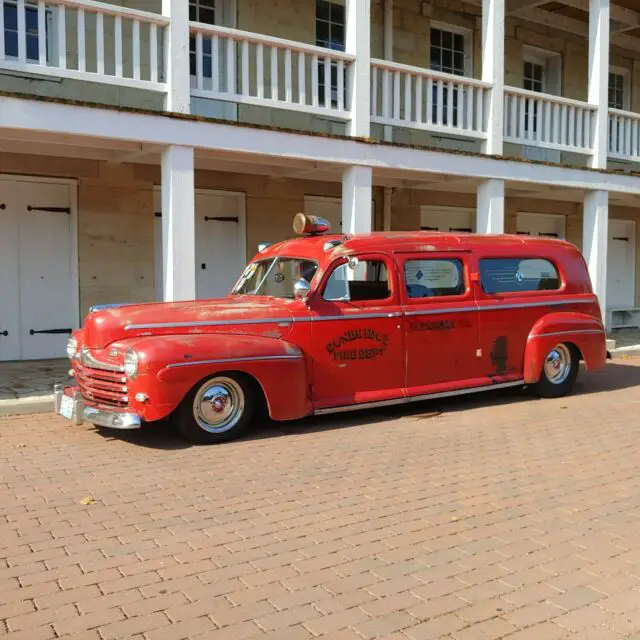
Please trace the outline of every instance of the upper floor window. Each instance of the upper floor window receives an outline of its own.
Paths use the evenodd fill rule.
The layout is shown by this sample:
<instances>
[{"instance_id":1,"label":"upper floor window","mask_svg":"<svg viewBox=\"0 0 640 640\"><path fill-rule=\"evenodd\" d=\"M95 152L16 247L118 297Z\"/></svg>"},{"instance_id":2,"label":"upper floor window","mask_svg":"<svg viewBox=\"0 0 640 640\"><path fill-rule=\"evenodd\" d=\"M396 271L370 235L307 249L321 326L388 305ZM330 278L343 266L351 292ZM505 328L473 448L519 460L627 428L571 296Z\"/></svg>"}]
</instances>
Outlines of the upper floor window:
<instances>
[{"instance_id":1,"label":"upper floor window","mask_svg":"<svg viewBox=\"0 0 640 640\"><path fill-rule=\"evenodd\" d=\"M493 294L528 292L546 290L558 290L561 285L560 278L554 265L548 260L540 258L492 258L480 260L480 276L483 289L486 293Z\"/></svg>"},{"instance_id":2,"label":"upper floor window","mask_svg":"<svg viewBox=\"0 0 640 640\"><path fill-rule=\"evenodd\" d=\"M19 58L18 12L17 0L5 0L3 12L4 23L4 56L10 59L15 59ZM38 12L38 6L30 3L25 3L24 8L24 18L26 33L26 49L25 47L26 60L31 61L39 61ZM47 8L47 22L51 11Z\"/></svg>"},{"instance_id":3,"label":"upper floor window","mask_svg":"<svg viewBox=\"0 0 640 640\"><path fill-rule=\"evenodd\" d=\"M609 108L621 110L629 110L629 75L627 71L623 69L614 69L609 72L608 79L608 104Z\"/></svg>"},{"instance_id":4,"label":"upper floor window","mask_svg":"<svg viewBox=\"0 0 640 640\"><path fill-rule=\"evenodd\" d=\"M544 66L536 62L525 60L523 72L523 88L527 90L542 93L544 90Z\"/></svg>"},{"instance_id":5,"label":"upper floor window","mask_svg":"<svg viewBox=\"0 0 640 640\"><path fill-rule=\"evenodd\" d=\"M316 46L339 51L345 51L345 6L337 2L332 2L325 0L316 0ZM331 91L331 106L337 106L338 83L338 73L337 64L332 63L330 83ZM320 103L325 105L325 86L326 86L324 61L320 61L318 65L318 90Z\"/></svg>"},{"instance_id":6,"label":"upper floor window","mask_svg":"<svg viewBox=\"0 0 640 640\"><path fill-rule=\"evenodd\" d=\"M465 59L465 37L462 32L452 31L439 28L431 28L430 56L430 67L433 70L456 75L465 75L466 68Z\"/></svg>"},{"instance_id":7,"label":"upper floor window","mask_svg":"<svg viewBox=\"0 0 640 640\"><path fill-rule=\"evenodd\" d=\"M213 25L221 23L221 14L220 0L189 0L189 20L193 22L199 22L205 24ZM210 38L204 37L202 43L202 72L204 77L208 78L212 78L212 67L214 62L212 59L212 46ZM190 37L190 76L196 76L196 37Z\"/></svg>"}]
</instances>

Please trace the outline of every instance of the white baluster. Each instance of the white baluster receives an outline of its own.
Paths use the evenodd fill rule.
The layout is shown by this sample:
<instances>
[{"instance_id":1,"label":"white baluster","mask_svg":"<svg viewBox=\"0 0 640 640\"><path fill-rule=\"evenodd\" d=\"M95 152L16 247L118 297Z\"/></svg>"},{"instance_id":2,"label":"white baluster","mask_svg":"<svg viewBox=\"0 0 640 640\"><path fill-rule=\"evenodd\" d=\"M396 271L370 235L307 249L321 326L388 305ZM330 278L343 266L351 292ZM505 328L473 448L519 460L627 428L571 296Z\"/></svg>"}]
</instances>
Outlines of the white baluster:
<instances>
[{"instance_id":1,"label":"white baluster","mask_svg":"<svg viewBox=\"0 0 640 640\"><path fill-rule=\"evenodd\" d=\"M401 79L401 74L397 70L394 74L393 83L393 106L392 117L395 121L400 119L400 101Z\"/></svg>"},{"instance_id":2,"label":"white baluster","mask_svg":"<svg viewBox=\"0 0 640 640\"><path fill-rule=\"evenodd\" d=\"M234 95L237 93L236 88L236 65L235 61L236 57L235 50L236 52L236 42L231 38L227 38L227 70L226 87L227 93Z\"/></svg>"},{"instance_id":3,"label":"white baluster","mask_svg":"<svg viewBox=\"0 0 640 640\"><path fill-rule=\"evenodd\" d=\"M447 89L448 96L447 101L447 127L453 127L454 101L454 86L452 82L448 82Z\"/></svg>"},{"instance_id":4,"label":"white baluster","mask_svg":"<svg viewBox=\"0 0 640 640\"><path fill-rule=\"evenodd\" d=\"M476 92L481 90L480 88L469 85L465 93L466 119L466 128L470 131L477 131L477 128L474 126L473 117L474 119L473 110L474 97Z\"/></svg>"},{"instance_id":5,"label":"white baluster","mask_svg":"<svg viewBox=\"0 0 640 640\"><path fill-rule=\"evenodd\" d=\"M313 55L312 58L312 107L318 107L319 103L319 75L318 71L319 67L319 59L318 55Z\"/></svg>"},{"instance_id":6,"label":"white baluster","mask_svg":"<svg viewBox=\"0 0 640 640\"><path fill-rule=\"evenodd\" d=\"M141 76L140 57L140 20L134 19L132 26L132 54L133 76L134 80L140 80Z\"/></svg>"},{"instance_id":7,"label":"white baluster","mask_svg":"<svg viewBox=\"0 0 640 640\"><path fill-rule=\"evenodd\" d=\"M611 139L612 149L614 153L618 154L620 150L619 151L619 146L617 126L618 123L617 116L610 117L611 127L612 132Z\"/></svg>"},{"instance_id":8,"label":"white baluster","mask_svg":"<svg viewBox=\"0 0 640 640\"><path fill-rule=\"evenodd\" d=\"M264 98L265 94L264 69L264 46L262 43L258 43L256 47L256 73L257 95L258 98Z\"/></svg>"},{"instance_id":9,"label":"white baluster","mask_svg":"<svg viewBox=\"0 0 640 640\"><path fill-rule=\"evenodd\" d=\"M287 103L291 103L293 101L292 96L292 53L290 49L285 49L285 99Z\"/></svg>"},{"instance_id":10,"label":"white baluster","mask_svg":"<svg viewBox=\"0 0 640 640\"><path fill-rule=\"evenodd\" d=\"M337 107L339 111L344 111L345 105L345 87L344 83L345 75L345 67L344 60L340 59L337 64L337 99L338 103Z\"/></svg>"},{"instance_id":11,"label":"white baluster","mask_svg":"<svg viewBox=\"0 0 640 640\"><path fill-rule=\"evenodd\" d=\"M298 86L299 104L306 104L306 58L305 53L301 51L298 55Z\"/></svg>"},{"instance_id":12,"label":"white baluster","mask_svg":"<svg viewBox=\"0 0 640 640\"><path fill-rule=\"evenodd\" d=\"M560 144L562 139L561 138L560 109L560 105L556 102L553 107L553 144Z\"/></svg>"},{"instance_id":13,"label":"white baluster","mask_svg":"<svg viewBox=\"0 0 640 640\"><path fill-rule=\"evenodd\" d=\"M486 129L484 117L484 109L485 101L488 101L489 97L489 90L483 88L478 91L477 117L478 129L484 133Z\"/></svg>"},{"instance_id":14,"label":"white baluster","mask_svg":"<svg viewBox=\"0 0 640 640\"><path fill-rule=\"evenodd\" d=\"M327 56L324 59L324 71L325 85L324 104L325 108L330 109L332 106L332 97L331 58Z\"/></svg>"},{"instance_id":15,"label":"white baluster","mask_svg":"<svg viewBox=\"0 0 640 640\"><path fill-rule=\"evenodd\" d=\"M567 106L563 104L561 108L560 127L560 138L562 146L567 146L568 142L567 121Z\"/></svg>"},{"instance_id":16,"label":"white baluster","mask_svg":"<svg viewBox=\"0 0 640 640\"><path fill-rule=\"evenodd\" d=\"M105 74L105 59L104 55L105 51L104 42L104 15L101 13L96 13L96 58L97 72L100 76Z\"/></svg>"},{"instance_id":17,"label":"white baluster","mask_svg":"<svg viewBox=\"0 0 640 640\"><path fill-rule=\"evenodd\" d=\"M38 42L39 64L42 66L47 66L47 50L46 27L46 6L44 0L38 0ZM4 52L4 45L2 45L2 51L0 51L0 59L2 59ZM0 22L0 30L2 30L2 36L4 36L4 29ZM3 11L2 2L0 2L0 13L4 13ZM83 68L79 70L85 70Z\"/></svg>"},{"instance_id":18,"label":"white baluster","mask_svg":"<svg viewBox=\"0 0 640 640\"><path fill-rule=\"evenodd\" d=\"M371 90L372 94L371 101L371 116L378 116L378 68L372 65L371 74L372 72L371 85Z\"/></svg>"},{"instance_id":19,"label":"white baluster","mask_svg":"<svg viewBox=\"0 0 640 640\"><path fill-rule=\"evenodd\" d=\"M391 87L392 79L390 71L386 67L383 71L382 102L382 113L383 117L387 122L391 116L391 105L392 101L391 94Z\"/></svg>"},{"instance_id":20,"label":"white baluster","mask_svg":"<svg viewBox=\"0 0 640 640\"><path fill-rule=\"evenodd\" d=\"M271 96L270 96L272 100L279 100L278 72L278 50L275 46L271 48L270 52L271 72Z\"/></svg>"},{"instance_id":21,"label":"white baluster","mask_svg":"<svg viewBox=\"0 0 640 640\"><path fill-rule=\"evenodd\" d=\"M526 140L526 121L525 123L526 110L527 98L521 96L519 100L519 123L518 140Z\"/></svg>"},{"instance_id":22,"label":"white baluster","mask_svg":"<svg viewBox=\"0 0 640 640\"><path fill-rule=\"evenodd\" d=\"M625 155L631 156L631 121L629 118L625 118L624 128L625 140Z\"/></svg>"},{"instance_id":23,"label":"white baluster","mask_svg":"<svg viewBox=\"0 0 640 640\"><path fill-rule=\"evenodd\" d=\"M433 79L429 76L427 79L426 98L426 120L427 124L432 124L433 120Z\"/></svg>"},{"instance_id":24,"label":"white baluster","mask_svg":"<svg viewBox=\"0 0 640 640\"><path fill-rule=\"evenodd\" d=\"M67 56L66 33L66 11L64 5L58 5L58 38L57 45L58 49L59 69L67 69Z\"/></svg>"},{"instance_id":25,"label":"white baluster","mask_svg":"<svg viewBox=\"0 0 640 640\"><path fill-rule=\"evenodd\" d=\"M632 158L636 158L638 155L638 123L637 119L633 119L631 123L631 154Z\"/></svg>"},{"instance_id":26,"label":"white baluster","mask_svg":"<svg viewBox=\"0 0 640 640\"><path fill-rule=\"evenodd\" d=\"M3 0L0 0L0 61L3 61L5 58L5 40L4 33L5 35L4 18L4 11Z\"/></svg>"},{"instance_id":27,"label":"white baluster","mask_svg":"<svg viewBox=\"0 0 640 640\"><path fill-rule=\"evenodd\" d=\"M549 101L545 101L544 106L544 114L545 112L544 121L544 141L548 143L551 142L552 113L552 106Z\"/></svg>"},{"instance_id":28,"label":"white baluster","mask_svg":"<svg viewBox=\"0 0 640 640\"><path fill-rule=\"evenodd\" d=\"M80 8L77 11L76 21L77 23L77 35L78 57L78 71L84 72L86 69L85 37L85 14L84 9Z\"/></svg>"},{"instance_id":29,"label":"white baluster","mask_svg":"<svg viewBox=\"0 0 640 640\"><path fill-rule=\"evenodd\" d=\"M464 101L464 88L462 84L458 84L455 89L457 93L457 128L461 130L464 129L464 120L465 116Z\"/></svg>"},{"instance_id":30,"label":"white baluster","mask_svg":"<svg viewBox=\"0 0 640 640\"><path fill-rule=\"evenodd\" d=\"M511 93L508 97L508 103L509 107L508 109L509 125L510 137L513 139L517 138L517 106L518 104L516 96Z\"/></svg>"},{"instance_id":31,"label":"white baluster","mask_svg":"<svg viewBox=\"0 0 640 640\"><path fill-rule=\"evenodd\" d=\"M115 75L118 77L122 77L123 73L123 57L122 28L122 20L121 16L116 16L115 19Z\"/></svg>"},{"instance_id":32,"label":"white baluster","mask_svg":"<svg viewBox=\"0 0 640 640\"><path fill-rule=\"evenodd\" d=\"M17 22L18 54L18 60L21 64L26 62L26 32L25 9L25 0L17 0L16 10L17 12ZM61 9L64 16L64 6L58 9ZM66 57L66 47L64 54Z\"/></svg>"},{"instance_id":33,"label":"white baluster","mask_svg":"<svg viewBox=\"0 0 640 640\"><path fill-rule=\"evenodd\" d=\"M196 83L196 87L198 90L202 90L204 85L203 78L203 36L202 32L197 32L195 37L195 41Z\"/></svg>"},{"instance_id":34,"label":"white baluster","mask_svg":"<svg viewBox=\"0 0 640 640\"><path fill-rule=\"evenodd\" d=\"M247 40L243 40L241 44L242 66L242 73L241 94L244 96L250 96L250 86L249 63L249 43Z\"/></svg>"},{"instance_id":35,"label":"white baluster","mask_svg":"<svg viewBox=\"0 0 640 640\"><path fill-rule=\"evenodd\" d=\"M153 23L150 26L150 41L149 45L150 49L150 82L158 82L158 28L157 24Z\"/></svg>"},{"instance_id":36,"label":"white baluster","mask_svg":"<svg viewBox=\"0 0 640 640\"><path fill-rule=\"evenodd\" d=\"M415 100L415 122L422 125L423 119L423 77L419 75L416 77Z\"/></svg>"},{"instance_id":37,"label":"white baluster","mask_svg":"<svg viewBox=\"0 0 640 640\"><path fill-rule=\"evenodd\" d=\"M569 146L576 146L575 133L575 107L571 106L568 109L568 142Z\"/></svg>"},{"instance_id":38,"label":"white baluster","mask_svg":"<svg viewBox=\"0 0 640 640\"><path fill-rule=\"evenodd\" d=\"M436 124L442 127L443 123L443 114L444 110L443 106L444 98L444 84L442 80L437 80L437 87L436 110L437 119Z\"/></svg>"},{"instance_id":39,"label":"white baluster","mask_svg":"<svg viewBox=\"0 0 640 640\"><path fill-rule=\"evenodd\" d=\"M585 113L585 109L579 108L576 115L577 116L576 127L576 146L579 148L584 148L583 129L583 125Z\"/></svg>"},{"instance_id":40,"label":"white baluster","mask_svg":"<svg viewBox=\"0 0 640 640\"><path fill-rule=\"evenodd\" d=\"M220 76L222 71L221 64L220 51L221 49L219 37L215 34L211 39L212 63L212 90L214 94L220 93L221 85L221 80Z\"/></svg>"},{"instance_id":41,"label":"white baluster","mask_svg":"<svg viewBox=\"0 0 640 640\"><path fill-rule=\"evenodd\" d=\"M408 72L405 76L404 95L404 115L403 119L408 122L411 121L412 87L412 76Z\"/></svg>"}]
</instances>

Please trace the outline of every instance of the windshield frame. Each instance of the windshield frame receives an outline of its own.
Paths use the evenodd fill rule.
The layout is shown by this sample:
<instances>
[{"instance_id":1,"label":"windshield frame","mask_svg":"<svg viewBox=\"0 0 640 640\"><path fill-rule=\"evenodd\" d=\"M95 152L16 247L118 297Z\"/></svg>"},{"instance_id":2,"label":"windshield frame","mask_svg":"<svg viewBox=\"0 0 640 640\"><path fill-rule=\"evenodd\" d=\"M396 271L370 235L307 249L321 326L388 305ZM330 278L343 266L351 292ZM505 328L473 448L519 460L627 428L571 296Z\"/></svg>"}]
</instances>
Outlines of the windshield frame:
<instances>
[{"instance_id":1,"label":"windshield frame","mask_svg":"<svg viewBox=\"0 0 640 640\"><path fill-rule=\"evenodd\" d=\"M260 264L271 262L261 280L259 285L256 290L260 289L276 264L281 261L291 261L308 262L314 264L316 268L313 276L309 282L309 286L314 281L321 270L320 262L315 258L311 258L307 256L283 255L268 256L249 262L231 291L230 295L243 295L255 297L264 297L273 298L281 300L293 299L289 297L269 295L265 293L252 293L240 292L239 290L253 274Z\"/></svg>"}]
</instances>

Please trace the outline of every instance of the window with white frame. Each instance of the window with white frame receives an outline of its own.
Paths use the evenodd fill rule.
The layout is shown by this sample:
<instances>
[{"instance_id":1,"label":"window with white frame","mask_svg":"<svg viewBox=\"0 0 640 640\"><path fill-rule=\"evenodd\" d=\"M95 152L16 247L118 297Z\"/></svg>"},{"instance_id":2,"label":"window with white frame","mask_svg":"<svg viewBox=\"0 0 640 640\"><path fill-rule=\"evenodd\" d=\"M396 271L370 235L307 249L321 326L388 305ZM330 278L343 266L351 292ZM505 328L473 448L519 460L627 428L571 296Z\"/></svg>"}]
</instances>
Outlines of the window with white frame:
<instances>
[{"instance_id":1,"label":"window with white frame","mask_svg":"<svg viewBox=\"0 0 640 640\"><path fill-rule=\"evenodd\" d=\"M345 8L344 4L322 0L316 0L316 46L339 51L345 51L345 31L346 27ZM326 104L325 100L326 82L324 61L320 61L318 65L318 96L321 105ZM331 104L334 108L337 104L338 84L338 71L337 64L333 63L331 67L330 89L331 93Z\"/></svg>"},{"instance_id":2,"label":"window with white frame","mask_svg":"<svg viewBox=\"0 0 640 640\"><path fill-rule=\"evenodd\" d=\"M609 71L608 82L608 104L609 108L621 110L629 110L629 72L623 69L613 68Z\"/></svg>"},{"instance_id":3,"label":"window with white frame","mask_svg":"<svg viewBox=\"0 0 640 640\"><path fill-rule=\"evenodd\" d=\"M444 25L433 25L430 31L430 68L435 71L461 76L470 73L471 67L470 53L472 46L470 32L462 28ZM451 90L447 87L442 88L442 106L438 100L438 86L433 86L432 117L434 122L440 122L444 125L458 126L459 106L463 98L463 88L457 87ZM452 122L448 123L449 115L449 100L452 100Z\"/></svg>"},{"instance_id":4,"label":"window with white frame","mask_svg":"<svg viewBox=\"0 0 640 640\"><path fill-rule=\"evenodd\" d=\"M523 63L523 89L537 93L543 93L560 94L561 57L559 53L531 47L525 47ZM541 112L539 103L527 100L525 104L525 130L535 134L538 130Z\"/></svg>"},{"instance_id":5,"label":"window with white frame","mask_svg":"<svg viewBox=\"0 0 640 640\"><path fill-rule=\"evenodd\" d=\"M213 25L221 23L220 16L221 11L220 0L189 0L189 20L193 22L199 22L205 24ZM202 73L205 78L211 78L213 62L212 57L212 47L210 38L203 38L202 47ZM196 76L196 37L190 37L190 72L191 76Z\"/></svg>"},{"instance_id":6,"label":"window with white frame","mask_svg":"<svg viewBox=\"0 0 640 640\"><path fill-rule=\"evenodd\" d=\"M3 6L4 44L4 56L9 59L19 59L18 7L17 0L5 0ZM28 1L24 5L24 20L26 33L25 44L25 55L28 62L39 62L39 40L38 5ZM49 35L51 10L46 8L47 19L45 23L45 42Z\"/></svg>"}]
</instances>

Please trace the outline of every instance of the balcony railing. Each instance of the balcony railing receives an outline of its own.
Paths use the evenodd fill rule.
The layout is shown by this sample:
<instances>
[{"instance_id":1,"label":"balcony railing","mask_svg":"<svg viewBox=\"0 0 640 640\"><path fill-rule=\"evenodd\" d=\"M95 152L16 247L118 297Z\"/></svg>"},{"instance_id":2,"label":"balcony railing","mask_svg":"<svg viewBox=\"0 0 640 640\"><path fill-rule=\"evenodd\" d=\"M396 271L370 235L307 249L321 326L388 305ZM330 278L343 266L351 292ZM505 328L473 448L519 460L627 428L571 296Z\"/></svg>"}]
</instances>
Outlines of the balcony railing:
<instances>
[{"instance_id":1,"label":"balcony railing","mask_svg":"<svg viewBox=\"0 0 640 640\"><path fill-rule=\"evenodd\" d=\"M168 46L170 19L160 14L126 8L92 0L0 0L0 69L153 91L162 95L168 92L164 59ZM203 99L299 112L339 121L348 121L352 115L350 71L356 60L352 55L307 44L224 27L193 22L189 24L190 56L183 72L190 74L191 96ZM370 119L373 124L483 140L487 135L487 113L492 86L479 80L373 58L371 65ZM504 92L504 140L510 143L584 155L592 154L596 107L588 103L507 86ZM640 114L612 109L609 113L609 156L618 160L640 162Z\"/></svg>"},{"instance_id":2,"label":"balcony railing","mask_svg":"<svg viewBox=\"0 0 640 640\"><path fill-rule=\"evenodd\" d=\"M485 114L485 103L492 85L470 78L446 74L415 67L374 59L372 63L371 95L371 122L378 124L406 127L441 133L450 133L481 139L486 136Z\"/></svg>"},{"instance_id":3,"label":"balcony railing","mask_svg":"<svg viewBox=\"0 0 640 640\"><path fill-rule=\"evenodd\" d=\"M505 87L504 138L507 142L583 154L591 154L593 122L596 107L588 104L566 98L539 93L511 87Z\"/></svg>"},{"instance_id":4,"label":"balcony railing","mask_svg":"<svg viewBox=\"0 0 640 640\"><path fill-rule=\"evenodd\" d=\"M161 65L165 34L169 19L157 14L86 0L39 0L35 2L16 0L10 3L0 0L0 68L116 85L165 92L167 87L161 80Z\"/></svg>"},{"instance_id":5,"label":"balcony railing","mask_svg":"<svg viewBox=\"0 0 640 640\"><path fill-rule=\"evenodd\" d=\"M195 51L192 57L192 96L252 105L293 110L345 120L349 119L350 96L347 89L347 72L355 57L344 53L291 41L228 28L191 22L190 31L195 40Z\"/></svg>"}]
</instances>

